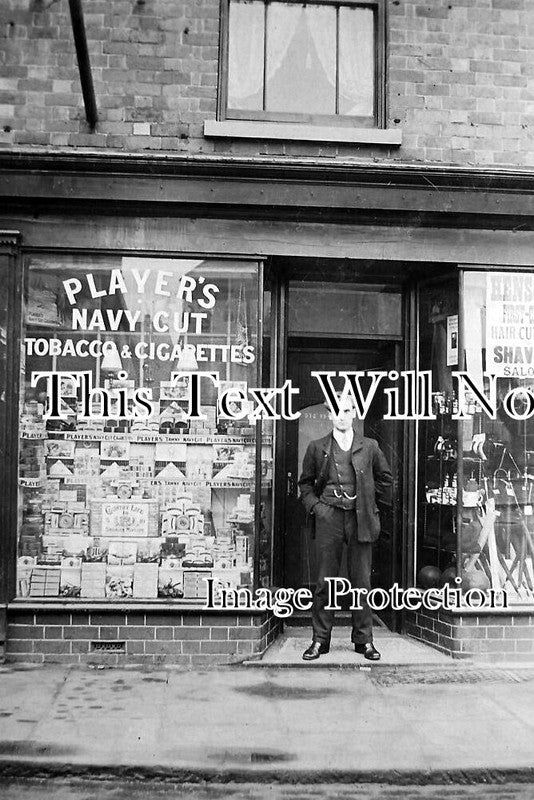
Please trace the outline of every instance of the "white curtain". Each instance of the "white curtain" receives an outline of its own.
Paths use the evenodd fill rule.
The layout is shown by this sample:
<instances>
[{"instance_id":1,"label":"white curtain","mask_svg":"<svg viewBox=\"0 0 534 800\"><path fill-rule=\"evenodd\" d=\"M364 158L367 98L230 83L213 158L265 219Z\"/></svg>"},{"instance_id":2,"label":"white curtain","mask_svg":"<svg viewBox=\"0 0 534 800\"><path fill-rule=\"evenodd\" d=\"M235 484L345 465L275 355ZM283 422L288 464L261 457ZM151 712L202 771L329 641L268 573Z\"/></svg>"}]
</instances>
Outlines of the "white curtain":
<instances>
[{"instance_id":1,"label":"white curtain","mask_svg":"<svg viewBox=\"0 0 534 800\"><path fill-rule=\"evenodd\" d=\"M308 27L322 66L330 84L335 88L336 80L336 11L335 7L321 6L309 6L305 8Z\"/></svg>"},{"instance_id":2,"label":"white curtain","mask_svg":"<svg viewBox=\"0 0 534 800\"><path fill-rule=\"evenodd\" d=\"M335 42L336 36L336 13L334 7L306 6L276 2L269 5L267 23L267 108L304 113L334 113L335 107L336 60Z\"/></svg>"},{"instance_id":3,"label":"white curtain","mask_svg":"<svg viewBox=\"0 0 534 800\"><path fill-rule=\"evenodd\" d=\"M262 105L264 35L264 3L254 0L250 2L231 2L229 12L228 92L228 106L234 108L243 108L261 111Z\"/></svg>"},{"instance_id":4,"label":"white curtain","mask_svg":"<svg viewBox=\"0 0 534 800\"><path fill-rule=\"evenodd\" d=\"M339 10L339 83L340 113L352 116L372 116L374 111L374 18L372 9L342 7Z\"/></svg>"},{"instance_id":5,"label":"white curtain","mask_svg":"<svg viewBox=\"0 0 534 800\"><path fill-rule=\"evenodd\" d=\"M266 70L268 81L280 67L286 55L299 24L303 24L304 8L295 5L282 3L270 3L268 10L268 26Z\"/></svg>"}]
</instances>

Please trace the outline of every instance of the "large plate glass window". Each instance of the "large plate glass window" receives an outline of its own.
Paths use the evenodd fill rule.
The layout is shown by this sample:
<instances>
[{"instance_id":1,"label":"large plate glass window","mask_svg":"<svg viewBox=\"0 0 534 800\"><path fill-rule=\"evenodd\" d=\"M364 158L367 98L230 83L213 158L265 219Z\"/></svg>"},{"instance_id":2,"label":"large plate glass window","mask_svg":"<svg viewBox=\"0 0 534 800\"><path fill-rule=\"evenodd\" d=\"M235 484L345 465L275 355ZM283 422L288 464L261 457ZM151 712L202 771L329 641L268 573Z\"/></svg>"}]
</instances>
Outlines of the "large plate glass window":
<instances>
[{"instance_id":1,"label":"large plate glass window","mask_svg":"<svg viewBox=\"0 0 534 800\"><path fill-rule=\"evenodd\" d=\"M326 0L304 4L290 0L229 0L225 5L225 24L223 28L223 60L220 116L233 119L296 121L367 126L382 126L384 38L384 8L381 0L334 2Z\"/></svg>"},{"instance_id":2,"label":"large plate glass window","mask_svg":"<svg viewBox=\"0 0 534 800\"><path fill-rule=\"evenodd\" d=\"M419 368L432 370L434 419L418 424L418 497L417 578L420 585L427 588L460 578L462 591L479 590L480 604L493 593L495 606L533 603L534 595L534 276L531 271L494 269L463 271L460 280L429 282L419 292ZM453 375L456 370L464 373L473 384L462 388Z\"/></svg>"},{"instance_id":3,"label":"large plate glass window","mask_svg":"<svg viewBox=\"0 0 534 800\"><path fill-rule=\"evenodd\" d=\"M262 487L266 493L272 474L270 439L264 434L262 451L256 451L256 424L247 419L250 409L237 392L259 385L258 319L259 265L251 262L196 258L93 257L87 256L34 256L29 261L25 308L24 352L20 426L18 595L22 597L107 599L158 598L204 603L208 577L213 577L215 590L251 586L261 576L254 576L256 513L257 464L263 464ZM208 377L200 379L200 419L191 419L192 379L185 377L173 381L173 373L208 372L218 375L218 389ZM225 411L216 404L223 392L232 390ZM60 375L56 388L46 373Z\"/></svg>"},{"instance_id":4,"label":"large plate glass window","mask_svg":"<svg viewBox=\"0 0 534 800\"><path fill-rule=\"evenodd\" d=\"M494 382L496 392L491 402L494 418L479 403L471 402L463 427L463 467L460 548L463 585L483 589L506 590L508 604L531 604L534 599L534 278L533 272L496 269L489 271L466 271L463 276L464 360L466 371L490 399L490 382Z\"/></svg>"}]
</instances>

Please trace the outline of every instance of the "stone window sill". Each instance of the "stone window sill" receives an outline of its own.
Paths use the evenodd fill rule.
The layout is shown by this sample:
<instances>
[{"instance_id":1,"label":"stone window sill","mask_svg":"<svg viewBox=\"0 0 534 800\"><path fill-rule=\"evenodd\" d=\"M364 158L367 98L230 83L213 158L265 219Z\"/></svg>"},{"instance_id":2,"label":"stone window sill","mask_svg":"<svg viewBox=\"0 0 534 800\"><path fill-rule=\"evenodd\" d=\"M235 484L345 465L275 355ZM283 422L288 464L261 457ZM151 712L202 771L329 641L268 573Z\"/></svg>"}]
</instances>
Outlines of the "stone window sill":
<instances>
[{"instance_id":1,"label":"stone window sill","mask_svg":"<svg viewBox=\"0 0 534 800\"><path fill-rule=\"evenodd\" d=\"M17 598L7 604L7 609L18 611L31 609L56 611L73 612L82 610L97 612L127 612L146 611L147 613L164 611L186 614L191 612L220 615L228 614L230 610L219 607L207 610L205 600L193 600L152 598L129 600L103 600L88 598L50 598L27 597L23 598ZM264 613L261 609L231 608L231 615L252 616L257 616Z\"/></svg>"},{"instance_id":2,"label":"stone window sill","mask_svg":"<svg viewBox=\"0 0 534 800\"><path fill-rule=\"evenodd\" d=\"M353 128L349 127L319 126L295 123L233 120L205 120L204 125L204 135L207 137L306 141L312 142L362 144L400 146L402 142L402 131L397 129Z\"/></svg>"}]
</instances>

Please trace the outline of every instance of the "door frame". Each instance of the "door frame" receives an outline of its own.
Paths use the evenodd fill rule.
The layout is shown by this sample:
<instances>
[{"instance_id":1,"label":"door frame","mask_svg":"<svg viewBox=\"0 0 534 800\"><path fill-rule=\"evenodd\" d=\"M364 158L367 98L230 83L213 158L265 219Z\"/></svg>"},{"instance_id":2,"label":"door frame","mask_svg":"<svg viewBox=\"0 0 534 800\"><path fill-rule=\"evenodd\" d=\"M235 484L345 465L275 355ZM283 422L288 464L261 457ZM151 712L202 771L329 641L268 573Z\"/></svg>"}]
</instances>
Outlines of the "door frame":
<instances>
[{"instance_id":1,"label":"door frame","mask_svg":"<svg viewBox=\"0 0 534 800\"><path fill-rule=\"evenodd\" d=\"M413 460L415 453L415 423L411 421L397 421L398 429L396 444L398 468L394 490L394 514L392 536L393 542L392 571L394 579L404 587L411 586L410 575L413 570L414 498L410 488L415 468ZM287 484L286 451L286 424L283 419L275 423L274 434L273 518L272 557L274 586L284 586L284 561L285 519ZM288 346L289 340L287 320L288 316L289 277L286 271L272 269L272 263L267 266L271 293L271 321L272 343L270 372L271 385L281 386L287 377ZM416 281L407 277L402 285L402 309L403 331L400 337L388 337L383 340L395 346L396 369L401 370L412 368L415 363L416 345ZM401 632L404 628L404 613L392 612L392 629ZM336 338L366 341L376 339L372 335L350 336Z\"/></svg>"},{"instance_id":2,"label":"door frame","mask_svg":"<svg viewBox=\"0 0 534 800\"><path fill-rule=\"evenodd\" d=\"M375 545L375 549L380 551L384 561L375 560L374 577L381 576L377 584L386 589L400 579L401 553L399 547L400 531L399 507L397 496L402 485L402 462L399 456L402 446L402 421L393 421L387 424L394 426L387 431L383 428L375 433L371 430L369 435L380 440L381 447L386 453L394 475L393 500L391 511L383 511L383 538ZM338 364L343 361L342 354L359 354L358 359L378 360L377 368L387 370L400 368L402 343L398 338L380 340L381 352L375 352L373 344L368 337L343 337L344 348L341 342L319 336L305 338L291 337L288 341L287 357L288 377L294 378L294 372L288 373L292 360L298 364L302 357L306 363L308 355L318 355L321 363L326 367L334 353L339 354ZM295 505L297 493L296 480L302 464L295 465L295 437L297 433L294 428L291 435L287 437L283 464L287 485L283 498L287 516L284 520L284 568L291 570L290 566L292 542L300 541L300 556L305 558L310 546L304 533L304 540L299 522L304 522L304 512L300 521L300 504ZM394 611L388 608L378 614L390 628L397 629L398 621ZM284 574L284 586L293 585L296 577L289 571ZM379 416L373 415L370 419L381 420ZM389 541L386 540L386 531L389 535ZM341 369L351 368L339 365ZM388 452L386 444L392 449Z\"/></svg>"}]
</instances>

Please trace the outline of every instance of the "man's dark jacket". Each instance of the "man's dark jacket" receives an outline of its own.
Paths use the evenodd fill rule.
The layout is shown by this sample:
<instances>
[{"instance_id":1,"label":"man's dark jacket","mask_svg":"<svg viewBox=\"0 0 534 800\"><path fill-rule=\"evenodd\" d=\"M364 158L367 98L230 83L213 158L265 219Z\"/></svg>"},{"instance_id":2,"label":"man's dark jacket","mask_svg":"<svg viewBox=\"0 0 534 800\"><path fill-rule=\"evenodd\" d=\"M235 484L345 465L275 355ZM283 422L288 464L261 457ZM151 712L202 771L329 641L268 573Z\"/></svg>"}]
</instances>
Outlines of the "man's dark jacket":
<instances>
[{"instance_id":1,"label":"man's dark jacket","mask_svg":"<svg viewBox=\"0 0 534 800\"><path fill-rule=\"evenodd\" d=\"M356 474L356 510L358 526L358 540L364 542L375 542L380 533L380 522L377 502L390 506L392 501L392 475L388 464L376 440L354 434L351 452L351 460ZM299 482L302 501L309 517L317 503L328 479L330 459L332 455L333 432L326 436L310 443L304 456L302 473Z\"/></svg>"}]
</instances>

